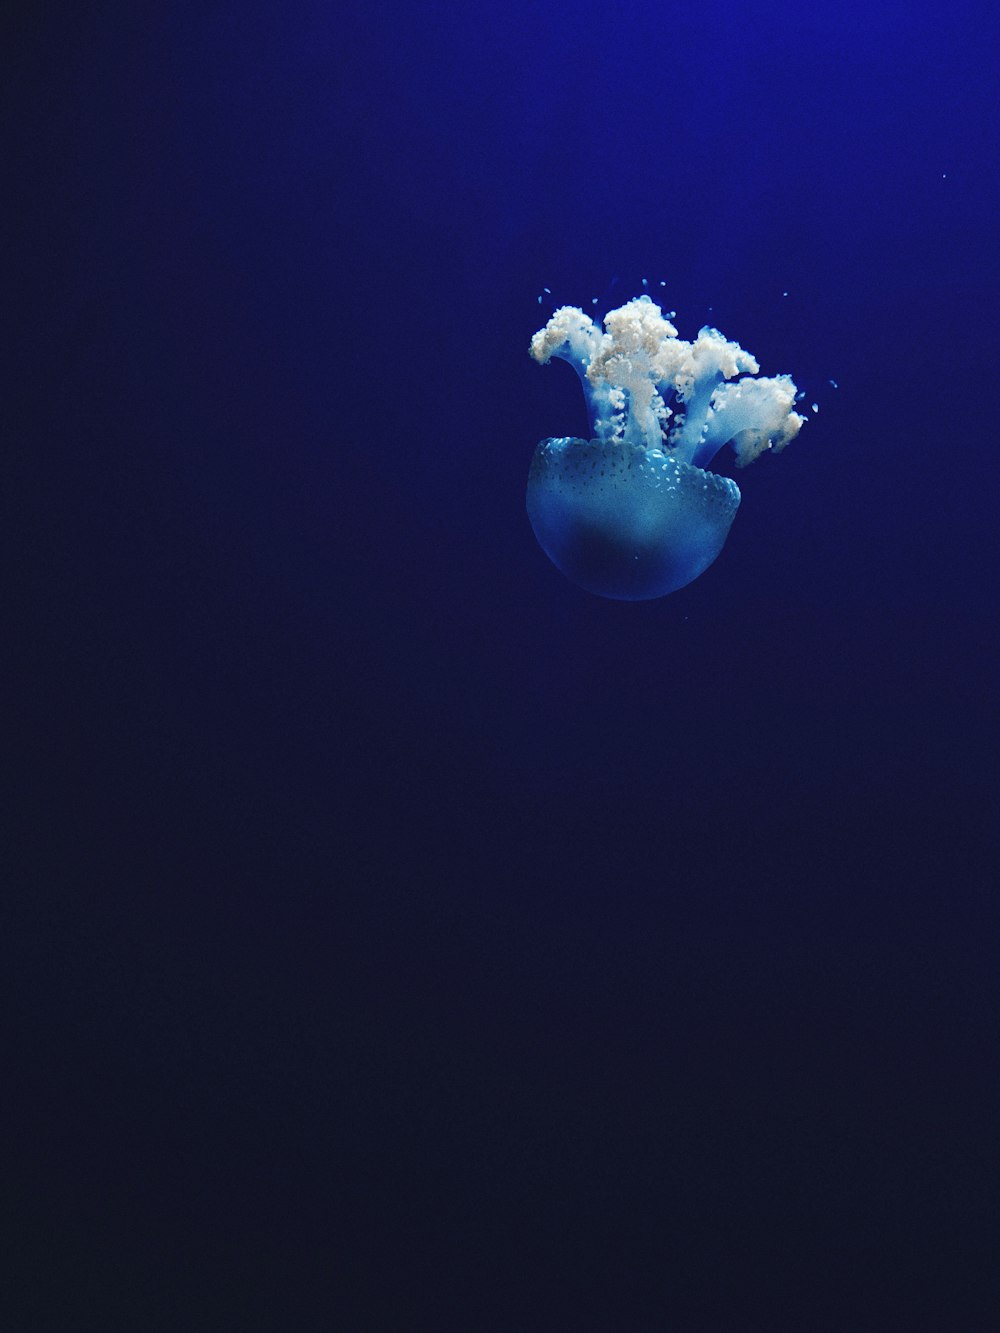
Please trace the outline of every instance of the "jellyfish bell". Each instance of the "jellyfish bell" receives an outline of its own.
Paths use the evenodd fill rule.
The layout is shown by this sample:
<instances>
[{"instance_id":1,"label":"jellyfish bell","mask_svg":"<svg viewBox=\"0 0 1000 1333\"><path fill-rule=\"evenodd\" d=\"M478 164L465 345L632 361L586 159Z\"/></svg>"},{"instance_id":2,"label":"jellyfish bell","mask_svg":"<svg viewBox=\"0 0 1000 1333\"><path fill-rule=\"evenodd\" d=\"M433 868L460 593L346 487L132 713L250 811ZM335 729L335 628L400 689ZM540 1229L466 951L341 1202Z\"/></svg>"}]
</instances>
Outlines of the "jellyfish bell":
<instances>
[{"instance_id":1,"label":"jellyfish bell","mask_svg":"<svg viewBox=\"0 0 1000 1333\"><path fill-rule=\"evenodd\" d=\"M731 443L741 467L769 449L779 451L797 434L805 419L793 410L796 388L790 377L756 378L757 360L715 329L703 328L693 343L685 342L647 295L605 315L603 332L577 307L561 307L532 339L530 353L542 365L554 356L570 362L581 376L594 438L549 438L538 444L528 473L527 510L536 539L557 568L573 582L595 594L619 600L650 600L674 591L696 579L721 553L741 499L736 482L707 468L723 444Z\"/></svg>"},{"instance_id":2,"label":"jellyfish bell","mask_svg":"<svg viewBox=\"0 0 1000 1333\"><path fill-rule=\"evenodd\" d=\"M554 565L570 580L591 593L612 599L634 601L658 598L689 584L706 570L722 550L740 502L740 491L734 480L689 464L657 449L609 441L556 438L540 441L530 465L526 507L536 539Z\"/></svg>"}]
</instances>

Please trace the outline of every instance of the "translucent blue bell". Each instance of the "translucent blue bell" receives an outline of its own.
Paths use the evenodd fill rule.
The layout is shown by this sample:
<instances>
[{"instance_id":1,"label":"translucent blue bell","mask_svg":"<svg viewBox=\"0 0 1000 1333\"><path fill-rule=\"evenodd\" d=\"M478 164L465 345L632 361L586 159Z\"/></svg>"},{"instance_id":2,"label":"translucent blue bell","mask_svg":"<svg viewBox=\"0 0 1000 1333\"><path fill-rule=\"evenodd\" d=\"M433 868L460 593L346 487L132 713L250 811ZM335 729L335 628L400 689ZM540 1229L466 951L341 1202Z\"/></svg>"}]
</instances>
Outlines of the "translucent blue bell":
<instances>
[{"instance_id":1,"label":"translucent blue bell","mask_svg":"<svg viewBox=\"0 0 1000 1333\"><path fill-rule=\"evenodd\" d=\"M542 441L535 451L529 473L526 508L537 540L554 565L573 582L592 593L609 598L634 601L660 597L692 582L716 559L724 545L741 499L735 481L679 460L661 450L594 439L556 438Z\"/></svg>"}]
</instances>

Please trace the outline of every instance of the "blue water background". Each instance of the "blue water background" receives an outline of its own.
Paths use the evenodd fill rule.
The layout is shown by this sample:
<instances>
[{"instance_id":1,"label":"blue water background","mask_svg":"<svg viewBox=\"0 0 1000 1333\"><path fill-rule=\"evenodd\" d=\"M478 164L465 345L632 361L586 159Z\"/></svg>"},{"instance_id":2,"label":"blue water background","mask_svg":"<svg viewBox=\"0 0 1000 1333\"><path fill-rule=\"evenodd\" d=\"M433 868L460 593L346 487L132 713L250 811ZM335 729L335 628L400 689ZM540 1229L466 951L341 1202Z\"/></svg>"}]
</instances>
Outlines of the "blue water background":
<instances>
[{"instance_id":1,"label":"blue water background","mask_svg":"<svg viewBox=\"0 0 1000 1333\"><path fill-rule=\"evenodd\" d=\"M997 1044L996 659L997 19L986 5L800 5L208 3L14 8L7 19L5 117L10 177L5 405L13 717L7 922L18 1162L11 1189L25 1295L11 1327L78 1327L88 1309L104 1328L990 1328L995 1306ZM536 367L526 344L556 303L620 304L647 278L687 338L707 321L798 382L819 410L790 449L739 474L744 500L723 556L690 588L646 605L596 600L564 581L535 545L523 510L527 464L539 437L584 431L580 386L565 366Z\"/></svg>"}]
</instances>

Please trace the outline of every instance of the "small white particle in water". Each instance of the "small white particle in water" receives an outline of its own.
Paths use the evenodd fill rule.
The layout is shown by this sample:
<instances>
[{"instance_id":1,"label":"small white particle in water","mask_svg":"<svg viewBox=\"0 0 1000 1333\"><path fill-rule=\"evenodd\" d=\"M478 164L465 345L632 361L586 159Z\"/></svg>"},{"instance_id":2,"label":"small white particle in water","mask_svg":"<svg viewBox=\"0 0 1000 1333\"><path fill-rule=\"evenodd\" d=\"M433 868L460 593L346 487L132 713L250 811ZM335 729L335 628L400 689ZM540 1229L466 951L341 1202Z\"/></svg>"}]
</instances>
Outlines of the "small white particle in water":
<instances>
[{"instance_id":1,"label":"small white particle in water","mask_svg":"<svg viewBox=\"0 0 1000 1333\"><path fill-rule=\"evenodd\" d=\"M839 388L838 383L834 380L830 378L829 382L831 386L835 388Z\"/></svg>"},{"instance_id":2,"label":"small white particle in water","mask_svg":"<svg viewBox=\"0 0 1000 1333\"><path fill-rule=\"evenodd\" d=\"M783 291L783 297L787 297L789 293L787 292L789 291Z\"/></svg>"},{"instance_id":3,"label":"small white particle in water","mask_svg":"<svg viewBox=\"0 0 1000 1333\"><path fill-rule=\"evenodd\" d=\"M814 402L812 405L812 409L816 414L819 410L819 404Z\"/></svg>"}]
</instances>

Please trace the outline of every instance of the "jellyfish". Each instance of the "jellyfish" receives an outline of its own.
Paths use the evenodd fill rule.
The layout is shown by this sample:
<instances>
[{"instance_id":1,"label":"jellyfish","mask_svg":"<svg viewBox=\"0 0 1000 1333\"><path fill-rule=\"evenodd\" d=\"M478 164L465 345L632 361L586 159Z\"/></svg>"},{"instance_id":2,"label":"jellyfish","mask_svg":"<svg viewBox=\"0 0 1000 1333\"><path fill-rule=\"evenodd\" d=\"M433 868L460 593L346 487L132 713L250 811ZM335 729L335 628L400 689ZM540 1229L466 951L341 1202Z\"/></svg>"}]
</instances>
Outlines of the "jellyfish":
<instances>
[{"instance_id":1,"label":"jellyfish","mask_svg":"<svg viewBox=\"0 0 1000 1333\"><path fill-rule=\"evenodd\" d=\"M562 306L532 338L529 353L540 365L557 356L573 365L580 377L588 407L592 438L552 437L538 443L528 472L527 511L537 541L553 563L568 579L590 592L607 598L634 601L658 598L689 584L710 566L722 550L742 497L735 481L708 468L723 444L731 444L740 467L768 451L779 452L797 435L805 419L793 410L798 389L788 375L754 378L760 369L754 357L713 328L703 327L693 342L685 342L649 296L643 295L604 315L603 331L578 307Z\"/></svg>"}]
</instances>

